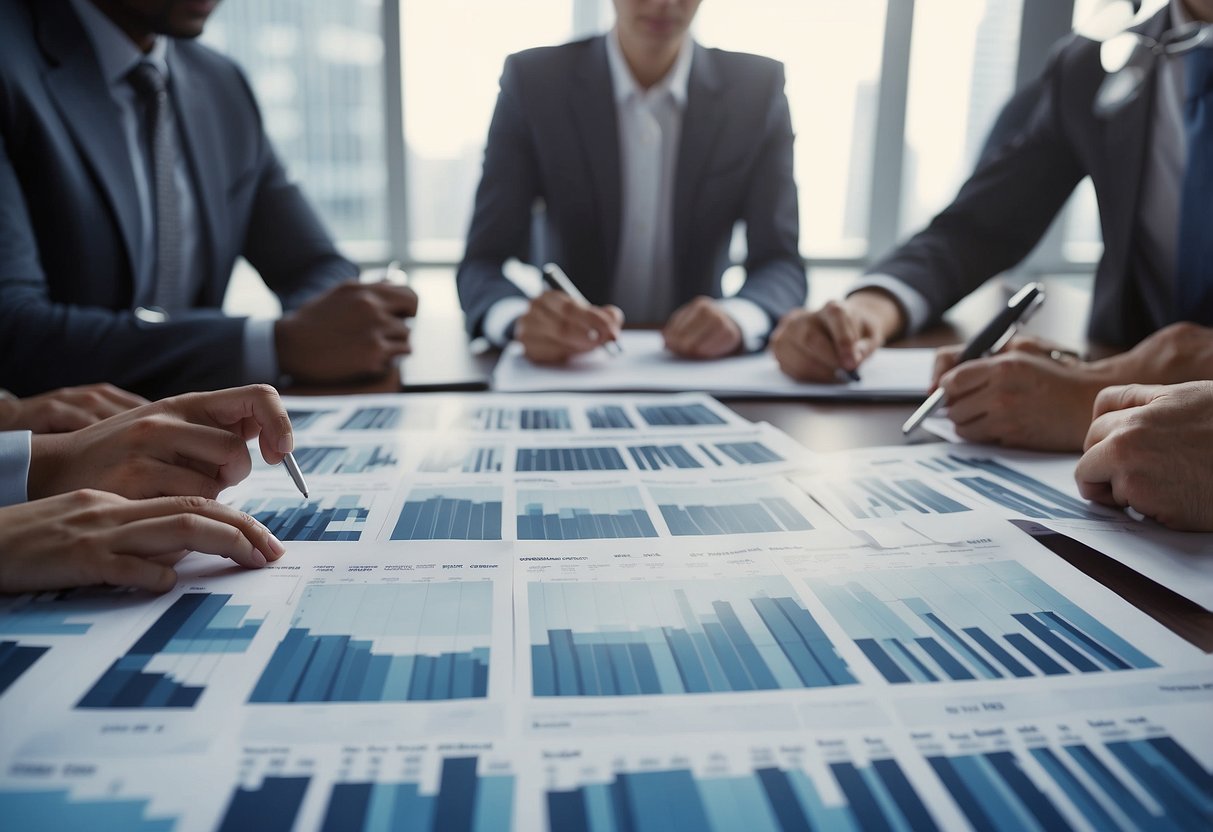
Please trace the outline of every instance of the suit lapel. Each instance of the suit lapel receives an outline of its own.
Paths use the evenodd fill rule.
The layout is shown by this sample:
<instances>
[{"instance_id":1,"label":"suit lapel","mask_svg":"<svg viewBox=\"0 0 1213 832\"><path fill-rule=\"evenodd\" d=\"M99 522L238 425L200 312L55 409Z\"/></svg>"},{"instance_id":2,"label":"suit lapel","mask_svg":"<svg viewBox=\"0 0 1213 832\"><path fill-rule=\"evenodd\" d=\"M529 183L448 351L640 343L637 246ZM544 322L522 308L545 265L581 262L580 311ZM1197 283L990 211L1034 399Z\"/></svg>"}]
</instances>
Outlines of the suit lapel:
<instances>
[{"instance_id":1,"label":"suit lapel","mask_svg":"<svg viewBox=\"0 0 1213 832\"><path fill-rule=\"evenodd\" d=\"M705 170L711 158L724 122L724 114L720 96L721 84L711 53L696 43L690 72L686 107L683 117L675 180L673 227L674 241L675 274L680 274L686 251L692 237L692 209L697 199Z\"/></svg>"},{"instance_id":2,"label":"suit lapel","mask_svg":"<svg viewBox=\"0 0 1213 832\"><path fill-rule=\"evenodd\" d=\"M605 39L599 36L587 49L577 72L580 81L571 88L569 102L577 132L586 156L586 167L590 172L592 185L598 197L595 203L599 206L601 235L604 248L603 259L608 277L613 274L618 253L621 203L620 156L617 114L606 53Z\"/></svg>"},{"instance_id":3,"label":"suit lapel","mask_svg":"<svg viewBox=\"0 0 1213 832\"><path fill-rule=\"evenodd\" d=\"M177 47L169 51L172 97L177 111L180 148L188 167L205 232L203 239L210 243L199 248L207 254L205 287L226 285L221 279L217 284L211 272L216 268L217 253L227 249L226 228L221 213L225 197L224 190L227 180L220 150L224 144L216 115L208 109L205 96L201 91L206 88L205 80L191 78L193 69Z\"/></svg>"},{"instance_id":4,"label":"suit lapel","mask_svg":"<svg viewBox=\"0 0 1213 832\"><path fill-rule=\"evenodd\" d=\"M141 238L141 220L135 183L129 154L114 103L104 79L93 49L80 23L67 2L56 2L32 4L38 18L37 25L42 47L51 59L52 66L46 76L47 89L82 155L98 180L116 218L133 274L138 263L137 254Z\"/></svg>"}]
</instances>

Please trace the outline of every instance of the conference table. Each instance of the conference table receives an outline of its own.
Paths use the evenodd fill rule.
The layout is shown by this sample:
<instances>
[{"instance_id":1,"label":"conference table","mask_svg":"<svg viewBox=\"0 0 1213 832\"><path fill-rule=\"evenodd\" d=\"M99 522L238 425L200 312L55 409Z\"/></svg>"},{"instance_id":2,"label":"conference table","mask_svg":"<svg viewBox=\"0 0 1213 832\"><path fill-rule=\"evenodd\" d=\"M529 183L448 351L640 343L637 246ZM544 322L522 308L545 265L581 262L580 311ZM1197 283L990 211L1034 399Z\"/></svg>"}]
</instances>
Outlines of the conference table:
<instances>
[{"instance_id":1,"label":"conference table","mask_svg":"<svg viewBox=\"0 0 1213 832\"><path fill-rule=\"evenodd\" d=\"M411 283L421 299L418 315L412 324L412 353L385 376L348 385L303 387L285 391L294 394L401 393L409 395L485 390L499 353L482 342L468 342L454 289L452 268L421 268L410 273ZM915 406L904 402L857 402L746 398L729 398L724 403L748 420L769 422L813 451L821 452L939 440L920 431L912 441L903 436L899 427ZM1035 538L1059 556L1205 652L1213 653L1213 613L1086 545L1060 534L1038 534ZM1071 277L1044 278L1048 300L1021 331L1045 338L1095 358L1110 351L1087 341L1085 334L1090 291ZM1014 280L995 279L953 308L941 324L897 343L901 347L934 347L963 341L980 329L1019 287ZM844 293L849 274L811 275L809 305L813 308Z\"/></svg>"}]
</instances>

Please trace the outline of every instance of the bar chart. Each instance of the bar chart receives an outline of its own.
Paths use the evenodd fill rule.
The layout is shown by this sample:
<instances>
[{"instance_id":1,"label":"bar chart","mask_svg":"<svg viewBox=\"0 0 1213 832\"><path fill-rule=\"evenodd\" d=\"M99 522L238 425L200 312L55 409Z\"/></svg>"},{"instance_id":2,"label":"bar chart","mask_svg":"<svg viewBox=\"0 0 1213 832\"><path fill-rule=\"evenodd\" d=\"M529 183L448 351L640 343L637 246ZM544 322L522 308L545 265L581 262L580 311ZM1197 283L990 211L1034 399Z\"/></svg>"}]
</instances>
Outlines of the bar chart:
<instances>
[{"instance_id":1,"label":"bar chart","mask_svg":"<svg viewBox=\"0 0 1213 832\"><path fill-rule=\"evenodd\" d=\"M361 539L369 513L361 494L344 494L307 500L291 497L272 497L247 500L240 509L253 516L282 541L357 541Z\"/></svg>"},{"instance_id":2,"label":"bar chart","mask_svg":"<svg viewBox=\"0 0 1213 832\"><path fill-rule=\"evenodd\" d=\"M402 426L405 412L403 407L395 406L383 406L379 407L361 407L355 410L340 426L340 430L347 431L376 430L394 430Z\"/></svg>"},{"instance_id":3,"label":"bar chart","mask_svg":"<svg viewBox=\"0 0 1213 832\"><path fill-rule=\"evenodd\" d=\"M387 584L312 584L305 588L288 631L269 660L248 701L256 703L375 702L432 701L487 697L493 585L488 580Z\"/></svg>"},{"instance_id":4,"label":"bar chart","mask_svg":"<svg viewBox=\"0 0 1213 832\"><path fill-rule=\"evenodd\" d=\"M618 448L606 447L517 448L515 470L520 473L531 472L552 472L626 470L627 466Z\"/></svg>"},{"instance_id":5,"label":"bar chart","mask_svg":"<svg viewBox=\"0 0 1213 832\"><path fill-rule=\"evenodd\" d=\"M705 405L696 403L694 404L667 404L637 405L637 410L643 420L651 427L693 426L710 426L727 424L724 419Z\"/></svg>"},{"instance_id":6,"label":"bar chart","mask_svg":"<svg viewBox=\"0 0 1213 832\"><path fill-rule=\"evenodd\" d=\"M266 775L257 787L238 786L233 792L216 832L245 832L252 829L261 832L291 832L295 823L311 780L309 776L284 776Z\"/></svg>"},{"instance_id":7,"label":"bar chart","mask_svg":"<svg viewBox=\"0 0 1213 832\"><path fill-rule=\"evenodd\" d=\"M1160 829L1181 830L1213 828L1213 774L1171 736L1101 742L1077 742L1012 750L993 750L983 753L928 756L927 761L975 829L1072 829L1087 825L1095 829Z\"/></svg>"},{"instance_id":8,"label":"bar chart","mask_svg":"<svg viewBox=\"0 0 1213 832\"><path fill-rule=\"evenodd\" d=\"M759 441L741 441L737 442L720 442L714 444L715 451L709 449L708 445L700 443L699 447L715 465L724 465L730 462L737 465L750 465L784 461L784 457L771 449L765 444Z\"/></svg>"},{"instance_id":9,"label":"bar chart","mask_svg":"<svg viewBox=\"0 0 1213 832\"><path fill-rule=\"evenodd\" d=\"M566 407L524 407L500 406L482 406L473 408L465 413L459 423L465 429L484 431L568 431L572 429L570 410Z\"/></svg>"},{"instance_id":10,"label":"bar chart","mask_svg":"<svg viewBox=\"0 0 1213 832\"><path fill-rule=\"evenodd\" d=\"M458 443L449 443L430 448L417 468L422 473L499 473L503 470L504 448L499 445L481 445Z\"/></svg>"},{"instance_id":11,"label":"bar chart","mask_svg":"<svg viewBox=\"0 0 1213 832\"><path fill-rule=\"evenodd\" d=\"M326 417L336 412L336 409L298 409L290 408L288 413L293 429L297 431L308 430L314 427Z\"/></svg>"},{"instance_id":12,"label":"bar chart","mask_svg":"<svg viewBox=\"0 0 1213 832\"><path fill-rule=\"evenodd\" d=\"M23 645L15 641L3 640L0 643L0 694L2 694L26 672L36 661L50 649L49 647Z\"/></svg>"},{"instance_id":13,"label":"bar chart","mask_svg":"<svg viewBox=\"0 0 1213 832\"><path fill-rule=\"evenodd\" d=\"M636 466L641 470L657 471L668 469L700 469L705 466L697 459L681 444L675 444L629 446L628 451Z\"/></svg>"},{"instance_id":14,"label":"bar chart","mask_svg":"<svg viewBox=\"0 0 1213 832\"><path fill-rule=\"evenodd\" d=\"M512 774L478 774L479 758L475 756L445 757L441 763L436 789L427 789L419 780L344 782L335 783L330 791L320 827L321 832L374 832L400 829L415 832L507 832L511 829L515 783Z\"/></svg>"},{"instance_id":15,"label":"bar chart","mask_svg":"<svg viewBox=\"0 0 1213 832\"><path fill-rule=\"evenodd\" d=\"M801 832L805 830L911 830L927 832L941 828L896 760L882 757L863 764L845 760L829 763L824 770L811 773L798 765L756 765L749 771L726 776L698 774L688 767L616 772L610 782L588 783L572 789L546 791L547 829L557 832L580 830L599 832L630 832L634 830L761 830L765 832Z\"/></svg>"},{"instance_id":16,"label":"bar chart","mask_svg":"<svg viewBox=\"0 0 1213 832\"><path fill-rule=\"evenodd\" d=\"M796 689L854 684L856 680L830 640L784 578L775 576L721 580L556 583L535 581L528 585L533 695L538 697L660 695Z\"/></svg>"},{"instance_id":17,"label":"bar chart","mask_svg":"<svg viewBox=\"0 0 1213 832\"><path fill-rule=\"evenodd\" d=\"M78 798L65 788L20 790L14 789L0 789L0 814L6 827L16 830L57 830L86 829L92 832L170 832L176 827L178 818L148 812L151 799L115 796Z\"/></svg>"},{"instance_id":18,"label":"bar chart","mask_svg":"<svg viewBox=\"0 0 1213 832\"><path fill-rule=\"evenodd\" d=\"M890 684L1001 679L1119 671L1154 667L1158 664L1017 562L1001 561L987 564L903 569L886 572L865 572L809 580L810 585L858 647Z\"/></svg>"},{"instance_id":19,"label":"bar chart","mask_svg":"<svg viewBox=\"0 0 1213 832\"><path fill-rule=\"evenodd\" d=\"M295 456L301 470L304 474L363 474L397 466L399 461L394 449L383 445L373 445L356 447L344 446L307 446L296 449Z\"/></svg>"},{"instance_id":20,"label":"bar chart","mask_svg":"<svg viewBox=\"0 0 1213 832\"><path fill-rule=\"evenodd\" d=\"M855 519L885 519L910 515L947 514L970 511L969 507L920 479L911 477L888 478L876 476L865 476L824 482L820 485Z\"/></svg>"},{"instance_id":21,"label":"bar chart","mask_svg":"<svg viewBox=\"0 0 1213 832\"><path fill-rule=\"evenodd\" d=\"M391 540L502 540L502 499L500 487L459 487L429 488L414 488L409 494L391 534Z\"/></svg>"},{"instance_id":22,"label":"bar chart","mask_svg":"<svg viewBox=\"0 0 1213 832\"><path fill-rule=\"evenodd\" d=\"M0 617L0 635L43 635L62 636L86 634L92 627L92 621L79 619L93 617L81 614L82 610L71 601L86 590L67 590L42 593L32 596L23 603L7 610ZM94 607L93 612L100 611Z\"/></svg>"},{"instance_id":23,"label":"bar chart","mask_svg":"<svg viewBox=\"0 0 1213 832\"><path fill-rule=\"evenodd\" d=\"M754 483L740 488L736 486L680 487L650 486L649 491L660 510L671 533L676 536L699 535L719 535L812 530L814 525L786 498L766 483Z\"/></svg>"},{"instance_id":24,"label":"bar chart","mask_svg":"<svg viewBox=\"0 0 1213 832\"><path fill-rule=\"evenodd\" d=\"M129 708L193 708L205 689L204 680L185 680L202 669L207 675L215 670L213 663L199 664L199 656L244 653L260 628L264 619L249 619L250 606L231 604L232 595L191 591L180 596L124 655L116 660L75 706L84 709ZM147 670L154 661L163 673Z\"/></svg>"},{"instance_id":25,"label":"bar chart","mask_svg":"<svg viewBox=\"0 0 1213 832\"><path fill-rule=\"evenodd\" d=\"M615 405L590 406L585 411L591 428L598 429L634 429L634 424L623 407Z\"/></svg>"},{"instance_id":26,"label":"bar chart","mask_svg":"<svg viewBox=\"0 0 1213 832\"><path fill-rule=\"evenodd\" d=\"M1107 519L1108 515L1094 508L1089 504L994 459L953 455L920 460L919 464L928 470L950 476L953 480L993 503L1030 518L1041 519Z\"/></svg>"},{"instance_id":27,"label":"bar chart","mask_svg":"<svg viewBox=\"0 0 1213 832\"><path fill-rule=\"evenodd\" d=\"M517 539L522 540L569 540L656 537L657 533L637 488L628 486L602 488L552 489L520 489L517 493Z\"/></svg>"}]
</instances>

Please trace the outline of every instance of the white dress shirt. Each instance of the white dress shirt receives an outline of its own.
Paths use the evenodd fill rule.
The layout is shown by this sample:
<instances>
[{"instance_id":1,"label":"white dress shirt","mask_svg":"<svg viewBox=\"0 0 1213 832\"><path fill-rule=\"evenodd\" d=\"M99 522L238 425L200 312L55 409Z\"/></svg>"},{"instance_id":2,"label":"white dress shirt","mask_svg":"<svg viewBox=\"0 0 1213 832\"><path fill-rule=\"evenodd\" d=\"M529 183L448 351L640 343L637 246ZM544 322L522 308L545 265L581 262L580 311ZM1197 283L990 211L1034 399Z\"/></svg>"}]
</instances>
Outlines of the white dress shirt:
<instances>
[{"instance_id":1,"label":"white dress shirt","mask_svg":"<svg viewBox=\"0 0 1213 832\"><path fill-rule=\"evenodd\" d=\"M674 295L673 205L679 146L695 42L686 37L671 70L658 82L646 90L635 80L621 49L616 30L606 35L606 49L616 108L619 137L621 189L621 225L611 301L621 309L628 323L662 325L680 303ZM759 349L770 330L770 319L756 303L740 298L730 298L718 302L741 330L746 350ZM492 305L482 325L487 338L498 347L505 344L510 327L527 309L528 302L520 298L506 298Z\"/></svg>"},{"instance_id":2,"label":"white dress shirt","mask_svg":"<svg viewBox=\"0 0 1213 832\"><path fill-rule=\"evenodd\" d=\"M1154 80L1155 86L1151 114L1151 129L1141 187L1137 220L1138 244L1134 250L1135 272L1147 279L1173 284L1177 258L1180 198L1187 153L1183 114L1184 86L1184 61L1179 57L1163 58ZM848 294L867 288L882 288L895 297L906 315L906 334L913 334L929 323L930 307L924 296L893 275L875 273L861 277L849 290ZM1173 27L1192 21L1180 0L1170 0L1170 22ZM1166 292L1144 293L1151 297L1170 297L1169 288ZM1162 310L1158 317L1164 321L1171 316L1170 310Z\"/></svg>"},{"instance_id":3,"label":"white dress shirt","mask_svg":"<svg viewBox=\"0 0 1213 832\"><path fill-rule=\"evenodd\" d=\"M142 128L144 109L128 77L131 70L143 60L149 61L168 79L170 75L168 52L172 45L170 39L156 35L150 52L144 54L117 25L88 0L70 0L92 45L115 107L127 148L139 206L140 232L134 272L134 306L150 306L155 293L155 218L151 182L151 169ZM182 285L186 297L193 297L204 280L200 247L200 216L183 149L178 155L175 173L181 223ZM244 377L249 382L277 381L279 376L273 332L274 321L249 319L244 326ZM177 147L183 148L178 136Z\"/></svg>"}]
</instances>

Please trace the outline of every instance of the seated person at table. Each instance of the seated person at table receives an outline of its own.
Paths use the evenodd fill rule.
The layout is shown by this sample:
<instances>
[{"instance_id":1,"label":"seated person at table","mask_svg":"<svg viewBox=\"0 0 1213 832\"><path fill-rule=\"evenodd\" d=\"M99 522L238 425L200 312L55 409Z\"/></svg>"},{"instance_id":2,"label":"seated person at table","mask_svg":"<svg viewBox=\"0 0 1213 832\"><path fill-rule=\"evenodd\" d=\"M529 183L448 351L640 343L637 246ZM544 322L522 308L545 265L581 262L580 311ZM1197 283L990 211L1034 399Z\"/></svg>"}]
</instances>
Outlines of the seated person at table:
<instances>
[{"instance_id":1,"label":"seated person at table","mask_svg":"<svg viewBox=\"0 0 1213 832\"><path fill-rule=\"evenodd\" d=\"M515 337L534 361L560 362L610 341L624 323L662 326L667 348L685 357L712 358L761 348L778 316L804 302L808 286L798 250L798 210L792 151L793 138L781 64L762 57L703 48L687 34L700 1L615 0L616 26L606 36L510 55L504 66L467 243L456 281L469 332L500 346ZM527 259L533 206L541 198L545 205L549 254L593 305L585 309L560 292L546 292L530 302L501 270L508 258ZM746 281L736 296L722 300L720 282L735 222L745 221L747 233Z\"/></svg>"},{"instance_id":2,"label":"seated person at table","mask_svg":"<svg viewBox=\"0 0 1213 832\"><path fill-rule=\"evenodd\" d=\"M0 384L20 395L86 382L105 381L151 396L258 381L329 381L381 373L410 346L404 318L415 313L416 296L403 286L358 286L356 266L339 255L311 206L288 178L269 141L249 85L234 62L195 42L214 7L180 0L0 0L0 316ZM276 322L226 317L219 311L235 261L245 256L288 311Z\"/></svg>"},{"instance_id":3,"label":"seated person at table","mask_svg":"<svg viewBox=\"0 0 1213 832\"><path fill-rule=\"evenodd\" d=\"M172 568L146 559L191 550L228 556L241 565L255 569L279 558L286 549L256 519L212 500L221 490L244 479L252 466L246 442L257 435L264 460L275 465L293 448L293 435L288 415L275 391L265 385L181 396L131 409L71 433L32 435L25 431L0 432L0 592L44 590L96 583L127 585L164 592L176 581Z\"/></svg>"},{"instance_id":4,"label":"seated person at table","mask_svg":"<svg viewBox=\"0 0 1213 832\"><path fill-rule=\"evenodd\" d=\"M1030 252L1082 178L1091 176L1098 200L1105 247L1095 278L1088 333L1093 342L1122 350L1176 321L1213 326L1213 126L1213 50L1209 44L1161 60L1138 96L1109 114L1095 114L1095 96L1107 76L1100 63L1100 44L1075 36L1057 50L1043 77L1025 93L1039 95L1027 121L982 162L955 199L931 224L871 270L846 299L813 312L797 311L785 318L772 337L772 348L784 371L798 379L831 381L837 368L854 369L886 340L919 331L992 276L1012 267ZM1096 393L1110 383L1160 382L1207 377L1207 373L1177 377L1109 375L1111 369L1130 370L1132 362L1100 366L1051 360L1050 351L1029 347L953 368L956 351L945 353L935 373L961 436L969 440L1059 450L1080 449ZM1213 0L1175 0L1136 29L1156 41L1167 30L1194 20L1213 22ZM1184 340L1193 332L1181 330L1172 334Z\"/></svg>"},{"instance_id":5,"label":"seated person at table","mask_svg":"<svg viewBox=\"0 0 1213 832\"><path fill-rule=\"evenodd\" d=\"M1194 531L1213 531L1213 382L1201 381L1169 386L1148 386L1134 385L1107 388L1096 397L1095 413L1075 475L1081 493L1088 499L1115 506L1127 506L1172 528Z\"/></svg>"}]
</instances>

